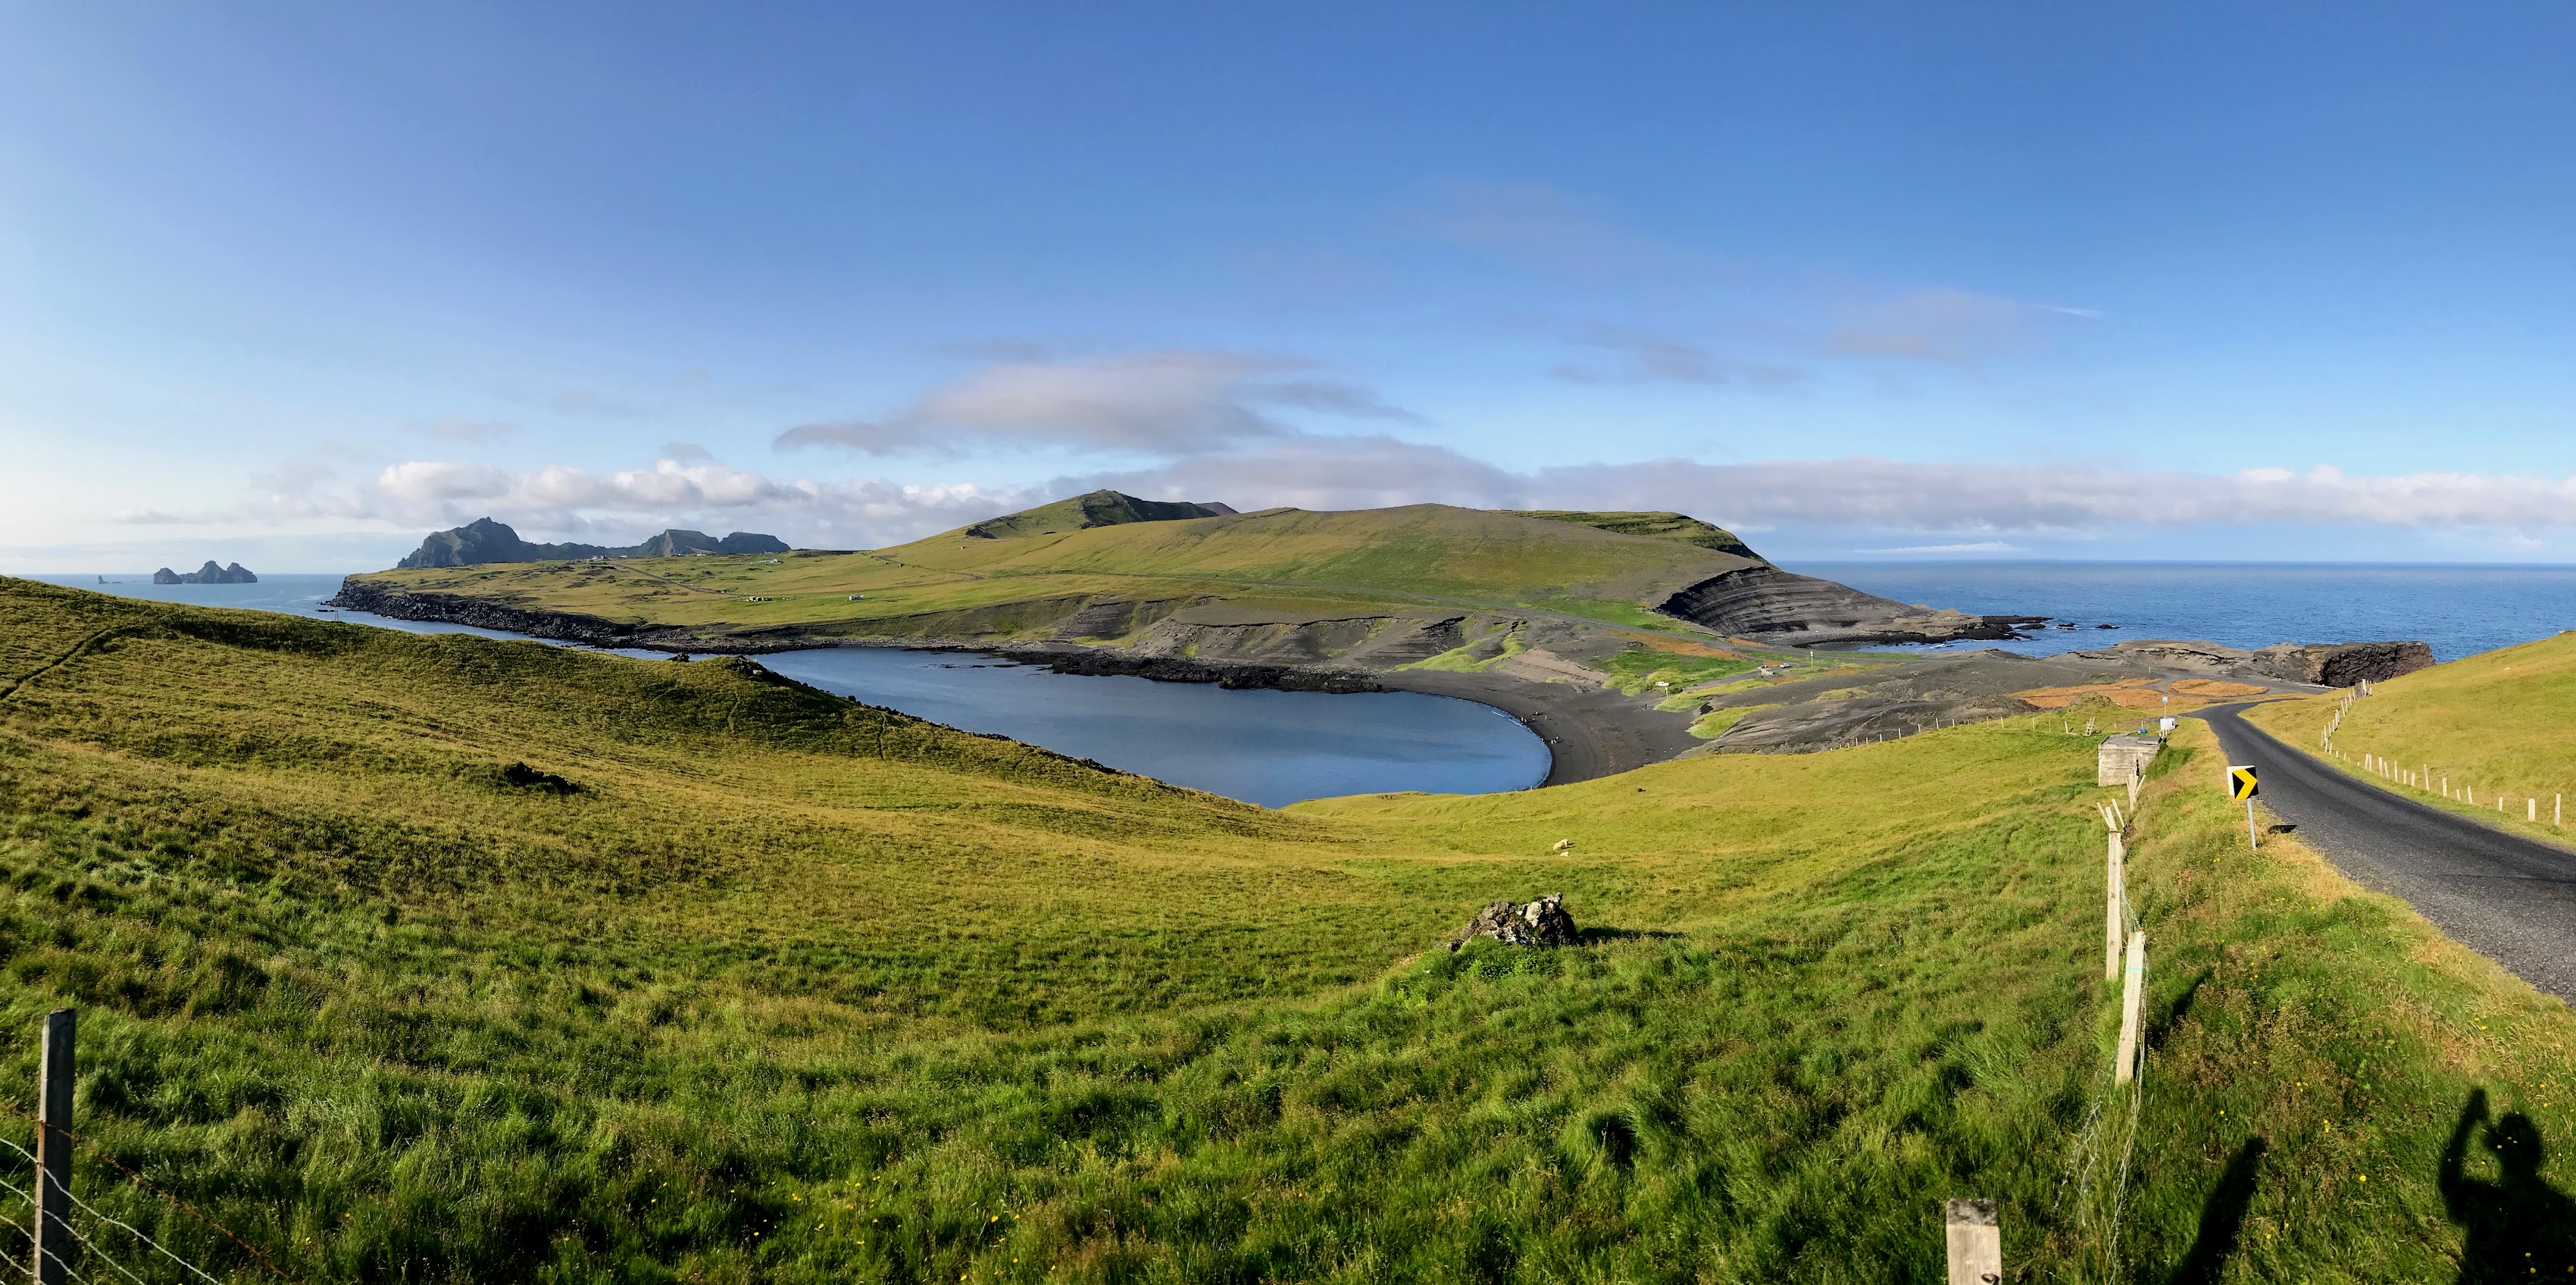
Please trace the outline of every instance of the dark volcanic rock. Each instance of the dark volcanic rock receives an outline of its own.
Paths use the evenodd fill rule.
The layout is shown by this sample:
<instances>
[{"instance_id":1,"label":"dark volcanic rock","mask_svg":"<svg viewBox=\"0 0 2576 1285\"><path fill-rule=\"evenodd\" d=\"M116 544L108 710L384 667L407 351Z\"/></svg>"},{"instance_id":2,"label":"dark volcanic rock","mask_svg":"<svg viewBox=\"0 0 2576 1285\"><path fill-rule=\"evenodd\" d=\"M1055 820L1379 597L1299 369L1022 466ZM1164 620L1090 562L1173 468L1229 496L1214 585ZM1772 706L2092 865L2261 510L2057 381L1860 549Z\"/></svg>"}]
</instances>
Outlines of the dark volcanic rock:
<instances>
[{"instance_id":1,"label":"dark volcanic rock","mask_svg":"<svg viewBox=\"0 0 2576 1285\"><path fill-rule=\"evenodd\" d=\"M177 573L166 567L157 570L152 577L152 583L159 585L188 584L215 584L258 583L257 576L236 562L227 566L221 566L209 559L198 571L183 574Z\"/></svg>"},{"instance_id":2,"label":"dark volcanic rock","mask_svg":"<svg viewBox=\"0 0 2576 1285\"><path fill-rule=\"evenodd\" d=\"M1657 611L1691 621L1724 634L1749 636L1771 643L1798 646L2011 639L2021 637L2017 627L2043 622L2039 616L1978 616L1947 609L1934 610L1868 594L1838 583L1761 566L1730 571L1686 587L1657 606Z\"/></svg>"},{"instance_id":3,"label":"dark volcanic rock","mask_svg":"<svg viewBox=\"0 0 2576 1285\"><path fill-rule=\"evenodd\" d=\"M534 788L559 793L577 793L581 788L563 776L534 768L522 761L509 764L500 771L500 778L505 784L520 788Z\"/></svg>"},{"instance_id":4,"label":"dark volcanic rock","mask_svg":"<svg viewBox=\"0 0 2576 1285\"><path fill-rule=\"evenodd\" d=\"M349 576L335 596L324 605L410 620L459 624L525 634L534 637L606 647L680 646L705 650L711 646L684 628L632 625L583 614L517 608L449 594L400 592L383 584Z\"/></svg>"},{"instance_id":5,"label":"dark volcanic rock","mask_svg":"<svg viewBox=\"0 0 2576 1285\"><path fill-rule=\"evenodd\" d=\"M2436 661L2428 645L2419 641L2388 641L2333 644L2276 644L2252 651L2203 641L2141 639L2122 642L2104 650L2068 653L2063 659L2143 663L2164 669L2335 686L2351 686L2363 681L2380 681L2431 666Z\"/></svg>"},{"instance_id":6,"label":"dark volcanic rock","mask_svg":"<svg viewBox=\"0 0 2576 1285\"><path fill-rule=\"evenodd\" d=\"M1362 672L1291 665L1224 663L1172 657L1146 656L1088 648L1082 650L1017 653L1017 657L1059 673L1096 676L1109 675L1139 676L1160 681L1215 684L1230 689L1261 689L1339 693L1374 692L1388 690L1374 678Z\"/></svg>"},{"instance_id":7,"label":"dark volcanic rock","mask_svg":"<svg viewBox=\"0 0 2576 1285\"><path fill-rule=\"evenodd\" d=\"M719 539L700 532L670 529L636 546L612 547L573 543L545 544L526 542L510 527L487 517L458 528L431 534L417 551L403 558L396 566L407 569L534 561L725 554L782 553L792 551L786 543L766 534L736 532Z\"/></svg>"},{"instance_id":8,"label":"dark volcanic rock","mask_svg":"<svg viewBox=\"0 0 2576 1285\"><path fill-rule=\"evenodd\" d=\"M1443 942L1453 952L1477 937L1488 937L1513 946L1559 946L1573 944L1579 936L1574 922L1563 906L1562 894L1549 894L1529 903L1518 904L1501 900L1489 903L1461 931Z\"/></svg>"},{"instance_id":9,"label":"dark volcanic rock","mask_svg":"<svg viewBox=\"0 0 2576 1285\"><path fill-rule=\"evenodd\" d=\"M2290 680L2347 688L2364 681L2380 681L2427 668L2437 663L2428 643L2392 640L2328 645L2277 644L2254 652L2258 672Z\"/></svg>"}]
</instances>

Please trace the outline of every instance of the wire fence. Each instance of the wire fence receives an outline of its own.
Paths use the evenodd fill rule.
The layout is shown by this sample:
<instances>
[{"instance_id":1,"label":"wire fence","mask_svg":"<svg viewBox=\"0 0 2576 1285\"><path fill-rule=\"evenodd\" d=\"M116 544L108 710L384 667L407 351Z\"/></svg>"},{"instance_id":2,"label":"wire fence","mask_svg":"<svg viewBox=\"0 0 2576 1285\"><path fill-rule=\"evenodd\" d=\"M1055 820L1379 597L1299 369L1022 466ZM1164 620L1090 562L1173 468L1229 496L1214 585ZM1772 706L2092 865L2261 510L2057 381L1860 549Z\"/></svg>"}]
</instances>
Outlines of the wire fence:
<instances>
[{"instance_id":1,"label":"wire fence","mask_svg":"<svg viewBox=\"0 0 2576 1285\"><path fill-rule=\"evenodd\" d=\"M50 1102L43 1118L1 1101L0 1111L33 1127L37 1144L34 1149L0 1133L0 1191L15 1201L2 1216L26 1243L25 1257L0 1270L5 1275L25 1274L40 1285L59 1280L74 1285L163 1285L226 1285L225 1281L193 1259L159 1238L84 1199L63 1176L75 1172L74 1155L50 1155L56 1147L73 1147L151 1200L161 1202L230 1242L279 1281L294 1282L267 1254L189 1202L157 1186L64 1123L69 1115L68 1076L74 1064L69 1045L68 1009L48 1018L47 1044L59 1036L65 1045L58 1059L49 1046L45 1059L47 1082L59 1071L66 1082L40 1084L40 1102ZM22 1162L28 1166L26 1186L13 1181ZM57 1229L64 1240L44 1234Z\"/></svg>"},{"instance_id":2,"label":"wire fence","mask_svg":"<svg viewBox=\"0 0 2576 1285\"><path fill-rule=\"evenodd\" d=\"M2126 886L2127 843L2141 804L2142 769L2134 771L2127 785L2129 809L2124 815L2117 800L2098 805L2107 831L2106 892L2111 941L2108 956L2119 984L2120 1026L2112 1054L2100 1067L2089 1090L2085 1117L2076 1131L2052 1210L2069 1218L2082 1248L2087 1276L2108 1285L2122 1279L2121 1242L2145 1092L2142 1006L2147 960L2143 926Z\"/></svg>"}]
</instances>

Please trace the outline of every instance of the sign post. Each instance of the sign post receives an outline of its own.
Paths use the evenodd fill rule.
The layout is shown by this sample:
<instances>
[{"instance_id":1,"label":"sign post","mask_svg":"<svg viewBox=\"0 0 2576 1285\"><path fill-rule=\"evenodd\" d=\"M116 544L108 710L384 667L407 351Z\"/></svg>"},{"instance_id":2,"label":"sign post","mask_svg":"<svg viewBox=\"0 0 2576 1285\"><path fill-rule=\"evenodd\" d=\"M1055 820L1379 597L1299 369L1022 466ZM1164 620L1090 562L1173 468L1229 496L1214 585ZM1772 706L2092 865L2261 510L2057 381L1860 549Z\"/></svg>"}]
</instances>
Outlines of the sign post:
<instances>
[{"instance_id":1,"label":"sign post","mask_svg":"<svg viewBox=\"0 0 2576 1285\"><path fill-rule=\"evenodd\" d=\"M2245 801L2250 851L2259 851L2259 842L2255 826L2253 802L2259 791L2256 769L2253 765L2228 765L2227 786L2231 800Z\"/></svg>"}]
</instances>

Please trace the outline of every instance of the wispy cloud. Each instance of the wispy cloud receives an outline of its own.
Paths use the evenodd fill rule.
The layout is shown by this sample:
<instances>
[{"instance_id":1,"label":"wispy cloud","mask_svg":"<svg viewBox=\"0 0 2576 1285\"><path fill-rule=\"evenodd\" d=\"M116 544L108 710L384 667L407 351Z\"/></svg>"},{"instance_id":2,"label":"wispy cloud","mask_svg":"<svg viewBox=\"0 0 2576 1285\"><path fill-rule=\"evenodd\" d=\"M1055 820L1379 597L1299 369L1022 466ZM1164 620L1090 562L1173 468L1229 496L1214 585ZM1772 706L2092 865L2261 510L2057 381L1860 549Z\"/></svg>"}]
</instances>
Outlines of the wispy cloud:
<instances>
[{"instance_id":1,"label":"wispy cloud","mask_svg":"<svg viewBox=\"0 0 2576 1285\"><path fill-rule=\"evenodd\" d=\"M2047 317L2098 318L2094 310L2031 303L1967 290L1941 288L1915 290L1841 307L1821 346L1826 354L1844 357L1947 363L1964 363L2026 350L2042 339L2040 324Z\"/></svg>"},{"instance_id":2,"label":"wispy cloud","mask_svg":"<svg viewBox=\"0 0 2576 1285\"><path fill-rule=\"evenodd\" d=\"M779 449L836 445L878 456L905 453L957 454L976 447L1064 447L1175 456L1205 453L1292 433L1270 408L1285 408L1348 417L1412 422L1416 417L1359 387L1308 373L1314 364L1298 359L1203 351L1161 351L1082 359L1011 361L987 365L929 391L910 406L885 418L811 423L791 428L775 439Z\"/></svg>"},{"instance_id":3,"label":"wispy cloud","mask_svg":"<svg viewBox=\"0 0 2576 1285\"><path fill-rule=\"evenodd\" d=\"M1743 384L1765 388L1782 388L1804 380L1804 372L1785 364L1736 360L1683 342L1624 327L1597 324L1580 332L1573 342L1605 354L1605 360L1559 364L1552 372L1560 378L1579 383L1633 383L1676 382L1709 385Z\"/></svg>"}]
</instances>

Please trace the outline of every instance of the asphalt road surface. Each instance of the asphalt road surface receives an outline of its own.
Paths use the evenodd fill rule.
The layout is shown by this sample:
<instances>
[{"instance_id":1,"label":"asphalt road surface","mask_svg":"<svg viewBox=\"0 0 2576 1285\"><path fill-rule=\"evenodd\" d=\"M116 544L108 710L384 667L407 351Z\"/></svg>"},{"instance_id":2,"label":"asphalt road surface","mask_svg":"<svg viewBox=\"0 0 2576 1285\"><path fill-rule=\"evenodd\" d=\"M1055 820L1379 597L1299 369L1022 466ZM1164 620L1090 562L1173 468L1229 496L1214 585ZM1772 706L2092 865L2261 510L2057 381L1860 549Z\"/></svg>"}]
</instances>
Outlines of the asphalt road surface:
<instances>
[{"instance_id":1,"label":"asphalt road surface","mask_svg":"<svg viewBox=\"0 0 2576 1285\"><path fill-rule=\"evenodd\" d=\"M2361 884L2403 899L2455 940L2494 959L2542 991L2576 1003L2576 853L2517 836L2408 799L2313 759L2241 719L2242 704L2211 707L2190 715L2208 720L2232 764L2256 765L2262 802L2345 874Z\"/></svg>"}]
</instances>

